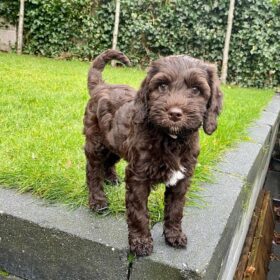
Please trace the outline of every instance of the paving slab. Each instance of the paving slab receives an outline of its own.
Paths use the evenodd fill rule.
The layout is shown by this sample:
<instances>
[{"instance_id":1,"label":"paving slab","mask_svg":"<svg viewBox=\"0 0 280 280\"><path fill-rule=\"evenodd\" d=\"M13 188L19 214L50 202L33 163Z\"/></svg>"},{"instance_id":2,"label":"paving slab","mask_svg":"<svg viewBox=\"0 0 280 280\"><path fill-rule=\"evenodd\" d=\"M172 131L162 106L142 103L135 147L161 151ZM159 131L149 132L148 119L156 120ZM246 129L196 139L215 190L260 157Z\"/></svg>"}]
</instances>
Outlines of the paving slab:
<instances>
[{"instance_id":1,"label":"paving slab","mask_svg":"<svg viewBox=\"0 0 280 280\"><path fill-rule=\"evenodd\" d=\"M261 119L257 121L257 122L261 124L265 124L270 125L273 129L275 124L276 124L279 117L278 115L272 112L263 111L261 118Z\"/></svg>"},{"instance_id":2,"label":"paving slab","mask_svg":"<svg viewBox=\"0 0 280 280\"><path fill-rule=\"evenodd\" d=\"M272 99L270 103L266 107L264 110L264 111L271 112L278 115L280 106L280 95L275 95Z\"/></svg>"},{"instance_id":3,"label":"paving slab","mask_svg":"<svg viewBox=\"0 0 280 280\"><path fill-rule=\"evenodd\" d=\"M265 147L268 146L271 139L271 126L265 124L261 124L256 122L254 122L250 127L248 130L248 135L252 143L256 143L261 145Z\"/></svg>"},{"instance_id":4,"label":"paving slab","mask_svg":"<svg viewBox=\"0 0 280 280\"><path fill-rule=\"evenodd\" d=\"M222 160L215 168L217 170L221 172L229 174L233 174L248 181L252 181L252 178L255 174L250 175L255 165L258 165L260 160L262 160L263 156L263 147L261 144L250 142L242 142L236 147L230 151L225 154Z\"/></svg>"}]
</instances>

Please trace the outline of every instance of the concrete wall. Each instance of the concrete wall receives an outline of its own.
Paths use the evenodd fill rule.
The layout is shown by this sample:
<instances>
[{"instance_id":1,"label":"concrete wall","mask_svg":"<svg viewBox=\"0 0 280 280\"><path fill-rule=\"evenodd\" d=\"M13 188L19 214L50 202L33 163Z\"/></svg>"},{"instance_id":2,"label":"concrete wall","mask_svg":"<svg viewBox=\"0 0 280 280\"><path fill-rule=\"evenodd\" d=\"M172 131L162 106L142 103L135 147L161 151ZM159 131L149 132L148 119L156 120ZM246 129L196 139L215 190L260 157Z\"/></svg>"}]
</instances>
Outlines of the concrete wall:
<instances>
[{"instance_id":1,"label":"concrete wall","mask_svg":"<svg viewBox=\"0 0 280 280\"><path fill-rule=\"evenodd\" d=\"M11 25L5 22L6 21L2 18L0 18L0 50L3 51L10 51L16 44L16 26Z\"/></svg>"}]
</instances>

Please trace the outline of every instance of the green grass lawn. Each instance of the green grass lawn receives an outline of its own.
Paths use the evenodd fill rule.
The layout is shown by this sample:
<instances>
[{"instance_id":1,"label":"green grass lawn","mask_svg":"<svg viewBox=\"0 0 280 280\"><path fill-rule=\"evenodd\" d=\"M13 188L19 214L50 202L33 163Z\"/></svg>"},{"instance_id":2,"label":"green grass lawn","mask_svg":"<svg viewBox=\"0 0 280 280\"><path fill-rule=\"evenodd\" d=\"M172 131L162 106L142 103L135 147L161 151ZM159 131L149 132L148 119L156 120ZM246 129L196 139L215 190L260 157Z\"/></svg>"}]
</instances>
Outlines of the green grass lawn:
<instances>
[{"instance_id":1,"label":"green grass lawn","mask_svg":"<svg viewBox=\"0 0 280 280\"><path fill-rule=\"evenodd\" d=\"M87 205L87 190L85 184L85 160L83 150L84 139L82 133L82 123L85 105L88 99L86 80L89 64L76 61L56 61L51 59L11 54L0 53L0 184L9 187L17 188L23 192L28 191L54 202L61 202L72 206ZM273 92L269 90L248 89L223 87L225 95L223 112L219 120L218 130L211 136L206 136L201 130L201 152L190 192L188 201L190 205L202 205L199 185L203 182L211 180L211 169L222 155L225 150L242 140L249 140L246 134L246 128L252 121L258 117L262 109L272 97ZM132 68L120 68L114 69L107 67L104 72L104 79L110 83L125 83L137 88L145 75L143 71ZM110 205L109 213L121 213L125 212L124 199L124 183L117 187L105 186ZM149 206L153 222L161 220L163 209L163 199L164 187L160 186L150 195ZM125 163L121 161L118 165L118 172L123 179Z\"/></svg>"}]
</instances>

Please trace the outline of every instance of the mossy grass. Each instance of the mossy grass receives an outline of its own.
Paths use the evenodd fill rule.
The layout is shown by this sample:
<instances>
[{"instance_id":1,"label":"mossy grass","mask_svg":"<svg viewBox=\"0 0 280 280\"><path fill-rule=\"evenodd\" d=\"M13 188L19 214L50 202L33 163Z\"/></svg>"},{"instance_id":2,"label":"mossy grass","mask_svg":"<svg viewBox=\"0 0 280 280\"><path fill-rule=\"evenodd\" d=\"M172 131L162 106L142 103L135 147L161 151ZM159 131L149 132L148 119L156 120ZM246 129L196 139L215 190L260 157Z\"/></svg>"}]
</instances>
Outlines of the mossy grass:
<instances>
[{"instance_id":1,"label":"mossy grass","mask_svg":"<svg viewBox=\"0 0 280 280\"><path fill-rule=\"evenodd\" d=\"M0 277L2 276L3 277L8 277L10 274L6 271L2 269L1 268L0 266ZM2 278L0 278L0 279L1 279Z\"/></svg>"},{"instance_id":2,"label":"mossy grass","mask_svg":"<svg viewBox=\"0 0 280 280\"><path fill-rule=\"evenodd\" d=\"M85 185L85 160L83 150L84 139L82 133L82 123L85 105L88 99L86 80L89 63L74 61L57 61L52 59L30 56L0 53L0 184L7 187L16 188L22 192L31 192L52 202L58 202L73 206L87 205L87 189ZM224 151L232 147L239 141L250 141L245 130L251 122L258 117L261 111L273 95L272 90L248 89L225 86L223 90L225 94L223 111L219 119L218 130L211 136L206 136L202 130L200 134L201 150L199 161L188 197L189 205L203 206L200 184L213 179L211 175L211 169L223 155ZM128 84L137 89L145 75L144 71L134 68L112 68L108 66L104 72L104 79L110 83L119 83ZM124 213L125 209L124 202L124 182L119 187L105 186L110 205L109 211L104 214ZM162 219L164 186L160 186L150 195L149 206L151 218L154 223ZM121 161L116 168L123 182L125 162Z\"/></svg>"}]
</instances>

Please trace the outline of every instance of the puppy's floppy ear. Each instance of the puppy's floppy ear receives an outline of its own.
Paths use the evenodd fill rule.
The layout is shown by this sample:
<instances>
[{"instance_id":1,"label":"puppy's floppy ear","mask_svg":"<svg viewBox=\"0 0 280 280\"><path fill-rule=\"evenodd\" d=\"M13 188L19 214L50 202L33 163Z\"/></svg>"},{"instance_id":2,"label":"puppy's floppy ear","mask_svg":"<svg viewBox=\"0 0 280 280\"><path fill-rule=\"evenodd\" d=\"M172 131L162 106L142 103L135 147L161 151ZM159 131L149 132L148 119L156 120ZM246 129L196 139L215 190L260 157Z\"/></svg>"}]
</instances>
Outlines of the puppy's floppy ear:
<instances>
[{"instance_id":1,"label":"puppy's floppy ear","mask_svg":"<svg viewBox=\"0 0 280 280\"><path fill-rule=\"evenodd\" d=\"M220 82L217 75L217 69L215 65L208 64L207 67L207 71L209 78L208 82L211 90L211 95L207 105L207 110L204 116L203 125L204 132L210 135L216 130L217 126L217 118L222 108L223 95L220 89Z\"/></svg>"},{"instance_id":2,"label":"puppy's floppy ear","mask_svg":"<svg viewBox=\"0 0 280 280\"><path fill-rule=\"evenodd\" d=\"M134 122L139 123L143 123L147 116L147 106L149 91L149 84L152 77L153 77L156 70L155 67L154 68L152 63L151 67L148 68L147 72L148 72L146 77L142 82L139 90L138 90L135 102L135 106L136 106L135 110Z\"/></svg>"},{"instance_id":3,"label":"puppy's floppy ear","mask_svg":"<svg viewBox=\"0 0 280 280\"><path fill-rule=\"evenodd\" d=\"M135 107L134 122L137 123L143 123L146 118L147 114L147 104L148 86L148 75L143 81L140 88L137 93L137 95L135 101Z\"/></svg>"},{"instance_id":4,"label":"puppy's floppy ear","mask_svg":"<svg viewBox=\"0 0 280 280\"><path fill-rule=\"evenodd\" d=\"M147 100L147 96L149 91L149 84L150 78L148 74L147 76L142 82L140 88L137 93L136 102L139 104L146 104Z\"/></svg>"}]
</instances>

